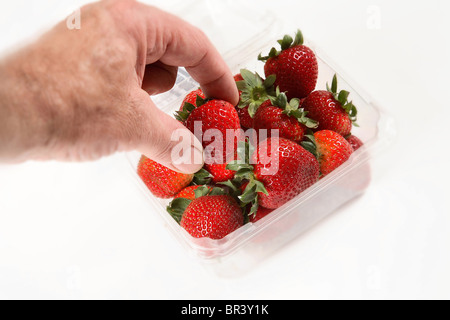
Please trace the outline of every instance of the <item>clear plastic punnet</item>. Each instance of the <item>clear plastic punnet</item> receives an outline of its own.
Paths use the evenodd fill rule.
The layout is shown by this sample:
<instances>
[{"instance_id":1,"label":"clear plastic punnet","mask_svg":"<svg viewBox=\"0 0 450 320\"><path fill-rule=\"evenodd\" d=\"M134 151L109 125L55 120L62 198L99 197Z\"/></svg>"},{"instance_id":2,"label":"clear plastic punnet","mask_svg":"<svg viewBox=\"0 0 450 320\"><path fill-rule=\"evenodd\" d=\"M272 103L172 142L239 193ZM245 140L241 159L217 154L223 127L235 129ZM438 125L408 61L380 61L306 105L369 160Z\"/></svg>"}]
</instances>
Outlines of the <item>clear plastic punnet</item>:
<instances>
[{"instance_id":1,"label":"clear plastic punnet","mask_svg":"<svg viewBox=\"0 0 450 320\"><path fill-rule=\"evenodd\" d=\"M318 47L305 34L305 44L315 51L319 66L319 75L316 90L324 90L335 73L338 77L339 88L350 91L350 98L358 108L358 123L360 127L356 127L351 131L363 141L364 146L355 152L347 162L292 200L255 223L249 223L220 240L192 237L167 213L166 208L170 200L159 199L152 195L137 174L137 166L141 155L135 151L127 154L133 179L148 201L149 214L157 213L177 240L183 245L190 254L199 259L216 273L223 276L233 276L246 271L279 248L303 233L319 221L347 202L363 193L369 185L371 180L370 159L390 144L395 132L391 118L365 93ZM263 75L263 63L256 60L259 53L267 53L284 34L292 34L302 26L286 26L283 20L269 12L258 12L251 8L246 9L241 3L238 10L226 5L229 1L225 1L217 8L219 2L214 2L215 6L206 1L186 2L186 10L177 5L179 12L183 12L182 17L204 30L220 51L233 73L238 73L242 67ZM152 97L157 106L167 113L172 115L178 110L185 95L189 92L196 89L198 85L183 68L180 68L175 86L169 92ZM236 29L236 23L245 33L229 32Z\"/></svg>"}]
</instances>

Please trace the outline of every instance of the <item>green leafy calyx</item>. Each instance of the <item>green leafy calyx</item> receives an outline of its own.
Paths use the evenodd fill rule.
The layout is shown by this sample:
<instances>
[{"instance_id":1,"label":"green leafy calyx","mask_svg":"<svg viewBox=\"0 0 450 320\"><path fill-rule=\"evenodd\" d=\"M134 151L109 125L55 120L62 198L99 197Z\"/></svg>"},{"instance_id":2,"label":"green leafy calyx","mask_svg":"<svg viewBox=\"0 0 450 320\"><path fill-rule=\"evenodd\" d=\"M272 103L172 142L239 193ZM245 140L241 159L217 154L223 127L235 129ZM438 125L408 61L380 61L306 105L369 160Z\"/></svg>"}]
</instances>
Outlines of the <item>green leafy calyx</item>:
<instances>
[{"instance_id":1,"label":"green leafy calyx","mask_svg":"<svg viewBox=\"0 0 450 320\"><path fill-rule=\"evenodd\" d=\"M301 146L308 151L313 154L316 159L319 159L320 155L317 145L314 135L312 131L309 131L304 137L304 141L301 142Z\"/></svg>"},{"instance_id":2,"label":"green leafy calyx","mask_svg":"<svg viewBox=\"0 0 450 320\"><path fill-rule=\"evenodd\" d=\"M211 183L211 181L213 177L213 175L205 169L203 168L194 174L193 183L195 185L205 185Z\"/></svg>"},{"instance_id":3,"label":"green leafy calyx","mask_svg":"<svg viewBox=\"0 0 450 320\"><path fill-rule=\"evenodd\" d=\"M296 98L291 99L289 102L285 93L281 92L277 87L275 97L271 98L271 102L273 105L283 109L283 113L287 115L295 118L302 124L306 127L310 129L314 129L318 127L319 123L312 119L307 117L308 111L306 111L300 107L300 100Z\"/></svg>"},{"instance_id":4,"label":"green leafy calyx","mask_svg":"<svg viewBox=\"0 0 450 320\"><path fill-rule=\"evenodd\" d=\"M271 58L278 56L282 51L299 45L303 45L304 40L302 32L299 30L297 30L294 39L289 35L285 35L284 38L277 41L280 45L282 50L278 51L275 47L272 47L268 55L263 57L260 53L257 59L264 62Z\"/></svg>"},{"instance_id":5,"label":"green leafy calyx","mask_svg":"<svg viewBox=\"0 0 450 320\"><path fill-rule=\"evenodd\" d=\"M268 192L265 187L263 183L257 180L253 177L249 181L242 194L238 197L241 203L246 206L250 204L250 208L248 216L255 215L258 209L259 205L258 197L258 193L262 193L268 195Z\"/></svg>"},{"instance_id":6,"label":"green leafy calyx","mask_svg":"<svg viewBox=\"0 0 450 320\"><path fill-rule=\"evenodd\" d=\"M327 89L339 103L340 103L342 107L349 116L351 121L353 122L353 125L358 126L357 122L356 124L357 118L357 114L358 112L356 107L353 103L352 101L348 101L348 98L350 93L348 91L344 90L338 91L337 77L336 73L332 80L331 88L327 82Z\"/></svg>"},{"instance_id":7,"label":"green leafy calyx","mask_svg":"<svg viewBox=\"0 0 450 320\"><path fill-rule=\"evenodd\" d=\"M188 199L184 198L178 198L171 201L167 208L168 213L172 216L177 223L180 223L182 216L184 213L186 209L192 201Z\"/></svg>"},{"instance_id":8,"label":"green leafy calyx","mask_svg":"<svg viewBox=\"0 0 450 320\"><path fill-rule=\"evenodd\" d=\"M203 105L212 99L204 99L199 95L197 95L195 105L192 104L188 102L185 102L183 106L182 110L178 111L175 112L175 118L180 121L182 122L186 121L192 111L197 108Z\"/></svg>"},{"instance_id":9,"label":"green leafy calyx","mask_svg":"<svg viewBox=\"0 0 450 320\"><path fill-rule=\"evenodd\" d=\"M185 211L192 201L192 200L185 198L177 198L172 200L166 208L168 212L174 219L178 223L180 223L182 217ZM224 189L217 187L212 188L206 185L203 185L196 188L194 192L196 199L205 196L224 195L227 193Z\"/></svg>"},{"instance_id":10,"label":"green leafy calyx","mask_svg":"<svg viewBox=\"0 0 450 320\"><path fill-rule=\"evenodd\" d=\"M224 189L217 187L212 188L206 185L201 185L203 186L199 186L194 192L195 196L196 199L204 196L223 195L227 194L226 193Z\"/></svg>"},{"instance_id":11,"label":"green leafy calyx","mask_svg":"<svg viewBox=\"0 0 450 320\"><path fill-rule=\"evenodd\" d=\"M228 164L226 169L236 171L234 179L229 183L241 186L248 183L243 191L240 187L237 197L242 207L246 207L250 204L249 216L255 214L258 208L258 193L263 193L267 195L268 193L263 183L257 180L254 174L254 167L250 163L250 158L255 149L250 143L247 142L238 144L238 158L242 160L233 161Z\"/></svg>"},{"instance_id":12,"label":"green leafy calyx","mask_svg":"<svg viewBox=\"0 0 450 320\"><path fill-rule=\"evenodd\" d=\"M256 112L260 105L274 95L275 95L275 91L273 86L276 79L276 75L272 75L263 80L261 76L257 73L253 73L246 69L241 69L240 72L244 80L236 82L238 89L242 92L240 101L238 107L243 108L248 106L249 115L253 118Z\"/></svg>"}]
</instances>

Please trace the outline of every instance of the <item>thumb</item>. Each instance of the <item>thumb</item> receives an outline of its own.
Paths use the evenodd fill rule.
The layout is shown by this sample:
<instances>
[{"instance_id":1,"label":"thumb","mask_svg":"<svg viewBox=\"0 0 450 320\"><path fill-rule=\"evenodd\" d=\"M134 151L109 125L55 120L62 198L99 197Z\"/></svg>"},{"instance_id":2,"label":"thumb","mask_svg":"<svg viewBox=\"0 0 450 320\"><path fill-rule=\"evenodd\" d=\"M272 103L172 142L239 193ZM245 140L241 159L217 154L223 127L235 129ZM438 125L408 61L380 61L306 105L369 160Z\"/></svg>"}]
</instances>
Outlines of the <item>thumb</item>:
<instances>
[{"instance_id":1,"label":"thumb","mask_svg":"<svg viewBox=\"0 0 450 320\"><path fill-rule=\"evenodd\" d=\"M203 165L203 150L202 145L198 139L184 126L178 121L157 108L147 93L142 91L139 98L138 107L141 114L137 131L133 130L137 135L136 148L147 157L175 171L190 174L199 171Z\"/></svg>"}]
</instances>

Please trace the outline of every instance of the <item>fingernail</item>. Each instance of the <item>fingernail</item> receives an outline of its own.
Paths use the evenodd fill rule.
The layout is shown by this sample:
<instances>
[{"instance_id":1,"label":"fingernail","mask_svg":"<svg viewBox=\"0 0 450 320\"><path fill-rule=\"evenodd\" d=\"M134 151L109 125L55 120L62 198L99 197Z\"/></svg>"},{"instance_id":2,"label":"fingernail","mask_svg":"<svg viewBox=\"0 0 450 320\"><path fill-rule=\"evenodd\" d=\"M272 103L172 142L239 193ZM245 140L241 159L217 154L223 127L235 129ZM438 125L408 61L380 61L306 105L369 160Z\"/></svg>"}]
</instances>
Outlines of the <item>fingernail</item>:
<instances>
[{"instance_id":1,"label":"fingernail","mask_svg":"<svg viewBox=\"0 0 450 320\"><path fill-rule=\"evenodd\" d=\"M183 161L179 163L177 162L173 163L174 167L178 170L183 173L195 173L199 171L203 166L204 161L203 160L203 150L201 150L197 147L195 146L191 146L190 148L186 150L189 154L183 154L182 157Z\"/></svg>"}]
</instances>

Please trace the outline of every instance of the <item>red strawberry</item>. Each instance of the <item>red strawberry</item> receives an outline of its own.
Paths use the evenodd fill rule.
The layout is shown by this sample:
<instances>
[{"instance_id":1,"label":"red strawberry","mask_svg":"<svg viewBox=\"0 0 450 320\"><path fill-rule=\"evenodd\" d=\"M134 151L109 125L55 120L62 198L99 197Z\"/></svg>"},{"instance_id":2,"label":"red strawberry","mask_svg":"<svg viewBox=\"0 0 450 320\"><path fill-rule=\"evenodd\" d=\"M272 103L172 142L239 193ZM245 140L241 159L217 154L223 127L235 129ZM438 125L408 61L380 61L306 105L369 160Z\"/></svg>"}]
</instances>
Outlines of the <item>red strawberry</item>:
<instances>
[{"instance_id":1,"label":"red strawberry","mask_svg":"<svg viewBox=\"0 0 450 320\"><path fill-rule=\"evenodd\" d=\"M248 129L253 127L253 119L250 115L248 110L249 108L250 107L246 106L242 108L236 107L236 111L237 111L240 121L241 125L244 129Z\"/></svg>"},{"instance_id":2,"label":"red strawberry","mask_svg":"<svg viewBox=\"0 0 450 320\"><path fill-rule=\"evenodd\" d=\"M319 122L318 130L331 130L337 132L342 135L348 135L352 129L352 122L347 114L338 101L334 99L333 94L327 91L320 90L311 93L303 103L303 108L309 112L309 116Z\"/></svg>"},{"instance_id":3,"label":"red strawberry","mask_svg":"<svg viewBox=\"0 0 450 320\"><path fill-rule=\"evenodd\" d=\"M260 77L257 73L253 73L245 69L242 69L240 75L243 80L237 81L237 86L240 93L240 101L237 108L242 127L247 129L253 127L253 118L259 106L271 97L275 95L273 84L275 80L274 76L270 77L265 80ZM235 79L240 78L236 74Z\"/></svg>"},{"instance_id":4,"label":"red strawberry","mask_svg":"<svg viewBox=\"0 0 450 320\"><path fill-rule=\"evenodd\" d=\"M205 164L205 168L212 176L212 183L216 183L223 182L233 179L235 174L235 171L230 170L226 169L227 165L227 163L223 163L225 164Z\"/></svg>"},{"instance_id":5,"label":"red strawberry","mask_svg":"<svg viewBox=\"0 0 450 320\"><path fill-rule=\"evenodd\" d=\"M353 150L349 142L343 137L339 134L333 131L329 130L324 130L314 133L314 139L310 138L315 144L316 149L315 153L317 157L320 164L320 170L323 177L327 175L336 169L348 160L353 152ZM302 144L308 149L308 145Z\"/></svg>"},{"instance_id":6,"label":"red strawberry","mask_svg":"<svg viewBox=\"0 0 450 320\"><path fill-rule=\"evenodd\" d=\"M264 108L268 107L273 106L273 104L271 100L269 99L265 101L260 105L260 108ZM256 113L255 114L256 116Z\"/></svg>"},{"instance_id":7,"label":"red strawberry","mask_svg":"<svg viewBox=\"0 0 450 320\"><path fill-rule=\"evenodd\" d=\"M352 102L348 102L347 99L350 92L343 90L337 93L337 78L335 74L333 78L332 87L327 91L319 90L311 93L305 100L302 105L303 109L308 112L309 117L319 122L318 130L332 130L344 136L349 135L352 129L352 122L357 126L356 122L357 111Z\"/></svg>"},{"instance_id":8,"label":"red strawberry","mask_svg":"<svg viewBox=\"0 0 450 320\"><path fill-rule=\"evenodd\" d=\"M185 125L186 125L186 120L192 110L196 108L198 102L202 103L204 101L205 97L205 96L201 89L196 89L198 90L193 91L188 94L187 94L182 103L179 110L175 114L175 118L179 121Z\"/></svg>"},{"instance_id":9,"label":"red strawberry","mask_svg":"<svg viewBox=\"0 0 450 320\"><path fill-rule=\"evenodd\" d=\"M244 80L244 79L240 73L239 73L235 75L234 74L234 79L236 82Z\"/></svg>"},{"instance_id":10,"label":"red strawberry","mask_svg":"<svg viewBox=\"0 0 450 320\"><path fill-rule=\"evenodd\" d=\"M206 98L202 90L200 89L196 89L198 90L191 91L191 92L187 94L182 103L179 110L182 111L185 105L185 103L189 103L195 106L196 106L197 95L198 96L199 96L203 99L205 99Z\"/></svg>"},{"instance_id":11,"label":"red strawberry","mask_svg":"<svg viewBox=\"0 0 450 320\"><path fill-rule=\"evenodd\" d=\"M186 127L192 132L197 135L197 137L202 143L207 152L205 162L210 164L213 163L222 164L227 162L234 154L237 149L237 145L240 139L240 135L228 137L232 140L227 141L227 130L233 130L238 133L242 130L241 129L239 118L234 106L227 102L222 100L211 100L207 101L203 101L204 104L198 106L190 112L186 120ZM209 137L211 141L203 137L205 132L210 129L214 129L216 133L220 133L220 135L213 135L213 137ZM212 147L222 147L222 154L216 154L217 150L214 148L206 148L213 143ZM196 122L201 124L201 128L200 132L195 132L195 126ZM228 148L234 147L234 150L227 150L227 144L235 144ZM211 150L210 154L207 153Z\"/></svg>"},{"instance_id":12,"label":"red strawberry","mask_svg":"<svg viewBox=\"0 0 450 320\"><path fill-rule=\"evenodd\" d=\"M257 152L253 159L256 163L254 166L254 172L256 179L263 183L266 189L268 194L259 193L259 204L266 208L275 209L281 206L305 190L316 182L319 177L319 164L313 155L297 144L289 140L281 138L276 141L271 138L269 138L258 146ZM276 166L278 169L277 173L267 175L266 170L272 166ZM271 147L275 143L279 144L272 155Z\"/></svg>"},{"instance_id":13,"label":"red strawberry","mask_svg":"<svg viewBox=\"0 0 450 320\"><path fill-rule=\"evenodd\" d=\"M297 142L303 141L302 140L307 128L317 128L318 123L306 117L306 112L299 108L300 103L299 99L292 99L288 104L286 94L277 92L277 97L271 100L264 102L258 109L253 120L253 127L258 131L261 129L268 129L268 136L270 136L270 130L275 129L279 130L279 137L285 138Z\"/></svg>"},{"instance_id":14,"label":"red strawberry","mask_svg":"<svg viewBox=\"0 0 450 320\"><path fill-rule=\"evenodd\" d=\"M283 114L283 110L277 107L273 106L269 106L264 108L259 108L255 115L254 122L254 128L258 131L262 129L268 129L268 136L270 136L270 130L275 129L279 130L279 136L287 139L292 140L297 142L302 140L305 132L306 128L302 125L296 119L285 114Z\"/></svg>"},{"instance_id":15,"label":"red strawberry","mask_svg":"<svg viewBox=\"0 0 450 320\"><path fill-rule=\"evenodd\" d=\"M308 47L303 44L303 35L299 29L294 40L289 35L285 35L283 39L278 41L281 46L281 51L272 48L268 56L264 57L260 54L258 59L265 62L264 70L266 77L272 75L276 75L275 86L280 88L281 91L286 93L289 99L296 98L303 98L309 95L315 88L318 76L318 65L316 57L313 51Z\"/></svg>"},{"instance_id":16,"label":"red strawberry","mask_svg":"<svg viewBox=\"0 0 450 320\"><path fill-rule=\"evenodd\" d=\"M303 98L299 100L299 108L302 108L303 102L304 102L306 98Z\"/></svg>"},{"instance_id":17,"label":"red strawberry","mask_svg":"<svg viewBox=\"0 0 450 320\"><path fill-rule=\"evenodd\" d=\"M249 216L249 222L255 223L256 222L263 218L272 212L273 212L273 210L262 207L258 207L256 214L252 215Z\"/></svg>"},{"instance_id":18,"label":"red strawberry","mask_svg":"<svg viewBox=\"0 0 450 320\"><path fill-rule=\"evenodd\" d=\"M229 165L227 169L236 170L236 179L247 180L249 181L243 193L239 198L244 205L252 203L252 208L249 215L256 213L259 205L268 209L275 209L281 206L299 194L318 181L319 175L319 164L316 158L309 152L293 141L282 138L269 138L259 144L257 149L253 154L250 162L254 165L246 164L237 164Z\"/></svg>"},{"instance_id":19,"label":"red strawberry","mask_svg":"<svg viewBox=\"0 0 450 320\"><path fill-rule=\"evenodd\" d=\"M193 179L193 175L176 172L142 155L138 165L138 174L149 189L154 195L160 198L171 198L174 196L184 188L190 184Z\"/></svg>"},{"instance_id":20,"label":"red strawberry","mask_svg":"<svg viewBox=\"0 0 450 320\"><path fill-rule=\"evenodd\" d=\"M204 187L202 186L197 185L193 186L189 186L180 191L174 198L174 199L183 198L190 200L194 200L196 198L195 195L195 191L200 187ZM210 192L213 188L214 187L208 186L207 187Z\"/></svg>"},{"instance_id":21,"label":"red strawberry","mask_svg":"<svg viewBox=\"0 0 450 320\"><path fill-rule=\"evenodd\" d=\"M187 207L182 216L180 224L191 236L198 238L207 237L213 239L220 239L234 231L244 224L244 219L242 210L235 200L231 196L225 195L206 195L193 200Z\"/></svg>"},{"instance_id":22,"label":"red strawberry","mask_svg":"<svg viewBox=\"0 0 450 320\"><path fill-rule=\"evenodd\" d=\"M355 151L362 147L363 146L363 142L357 137L353 135L351 135L346 137L346 140L349 142L353 149Z\"/></svg>"},{"instance_id":23,"label":"red strawberry","mask_svg":"<svg viewBox=\"0 0 450 320\"><path fill-rule=\"evenodd\" d=\"M222 195L227 194L225 189L217 187L213 187L206 185L194 185L185 188L177 194L167 207L167 211L179 224L186 209L191 202L196 199L204 196L211 195Z\"/></svg>"}]
</instances>

